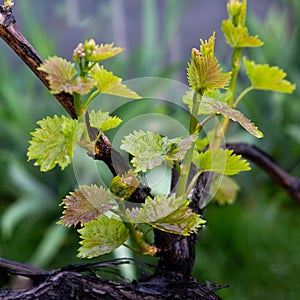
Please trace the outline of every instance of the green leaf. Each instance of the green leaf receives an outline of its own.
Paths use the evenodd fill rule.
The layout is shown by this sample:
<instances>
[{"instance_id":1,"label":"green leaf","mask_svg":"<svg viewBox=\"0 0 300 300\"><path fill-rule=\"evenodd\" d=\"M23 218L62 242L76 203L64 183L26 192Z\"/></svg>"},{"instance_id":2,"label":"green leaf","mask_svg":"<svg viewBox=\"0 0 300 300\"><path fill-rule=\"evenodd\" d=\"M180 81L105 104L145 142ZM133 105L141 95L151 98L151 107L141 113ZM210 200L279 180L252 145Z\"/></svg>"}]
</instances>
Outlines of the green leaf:
<instances>
[{"instance_id":1,"label":"green leaf","mask_svg":"<svg viewBox=\"0 0 300 300\"><path fill-rule=\"evenodd\" d=\"M197 49L193 48L192 53L191 61L188 63L187 74L189 84L193 90L197 91L197 92L201 91L203 92L209 89L220 88L225 88L228 84L231 76L231 72L226 73L222 73L222 69L219 66L217 59L213 56L203 56Z\"/></svg>"},{"instance_id":2,"label":"green leaf","mask_svg":"<svg viewBox=\"0 0 300 300\"><path fill-rule=\"evenodd\" d=\"M190 136L184 139L180 138L173 139L169 139L166 137L162 137L158 134L148 131L147 132L141 131L134 131L134 133L127 136L125 138L122 142L121 149L126 151L134 156L131 162L136 169L136 173L140 171L144 172L162 164L164 160L165 161L171 161L183 159L186 152L190 147L192 142L197 138L194 136Z\"/></svg>"},{"instance_id":3,"label":"green leaf","mask_svg":"<svg viewBox=\"0 0 300 300\"><path fill-rule=\"evenodd\" d=\"M202 99L210 98L215 100L216 101L224 102L228 103L228 99L231 97L232 93L230 90L226 90L225 92L221 92L221 90L219 89L212 89L214 90L209 90ZM183 96L182 100L184 104L186 104L191 112L192 112L193 102L193 96L194 92L192 90L188 90ZM209 109L205 108L205 104L204 107L203 112L201 107L199 108L198 115L212 113Z\"/></svg>"},{"instance_id":4,"label":"green leaf","mask_svg":"<svg viewBox=\"0 0 300 300\"><path fill-rule=\"evenodd\" d=\"M216 192L214 196L214 199L218 204L223 205L228 204L232 204L236 201L237 193L240 189L239 185L236 182L236 181L229 177L225 176L222 179L221 183L219 186L219 182L214 180L212 181L211 190L215 190L216 188Z\"/></svg>"},{"instance_id":5,"label":"green leaf","mask_svg":"<svg viewBox=\"0 0 300 300\"><path fill-rule=\"evenodd\" d=\"M136 190L140 183L140 181L132 170L129 170L127 173L120 175L115 176L112 180L110 184L110 191L115 195L122 198L126 199L130 197L134 192Z\"/></svg>"},{"instance_id":6,"label":"green leaf","mask_svg":"<svg viewBox=\"0 0 300 300\"><path fill-rule=\"evenodd\" d=\"M169 160L173 161L177 160L176 161L184 159L185 154L188 149L190 148L192 143L196 141L197 137L196 135L191 135L184 139L180 138L170 139L170 140L166 137L162 138L163 144L163 149L164 153L167 153L166 159Z\"/></svg>"},{"instance_id":7,"label":"green leaf","mask_svg":"<svg viewBox=\"0 0 300 300\"><path fill-rule=\"evenodd\" d=\"M131 161L135 167L137 172L140 171L146 172L148 170L160 165L163 161L163 158L161 157L162 147L162 137L158 134L152 132L146 131L148 132L140 131L134 131L134 133L124 137L126 138L122 142L120 149L124 150L134 156L134 157Z\"/></svg>"},{"instance_id":8,"label":"green leaf","mask_svg":"<svg viewBox=\"0 0 300 300\"><path fill-rule=\"evenodd\" d=\"M101 66L92 76L93 80L95 80L96 84L97 87L100 93L108 94L129 98L136 99L140 99L141 97L136 93L128 88L123 84L121 83L122 79L118 77L113 75L113 73L106 70L105 70L103 66Z\"/></svg>"},{"instance_id":9,"label":"green leaf","mask_svg":"<svg viewBox=\"0 0 300 300\"><path fill-rule=\"evenodd\" d=\"M267 64L259 65L261 64L256 64L252 61L250 61L244 58L244 63L246 68L247 74L251 82L253 88L263 90L267 90L285 93L291 93L296 89L296 85L284 79L287 74L282 70L277 67L271 67Z\"/></svg>"},{"instance_id":10,"label":"green leaf","mask_svg":"<svg viewBox=\"0 0 300 300\"><path fill-rule=\"evenodd\" d=\"M106 190L102 187L98 187L95 185L90 186L82 186L76 191L71 193L62 201L61 205L64 205L63 215L58 223L69 227L73 225L88 223L92 220L97 219L101 215L107 212L114 207L115 203L113 202L114 196L110 191Z\"/></svg>"},{"instance_id":11,"label":"green leaf","mask_svg":"<svg viewBox=\"0 0 300 300\"><path fill-rule=\"evenodd\" d=\"M201 139L197 139L195 145L195 149L200 152L201 151L209 145L209 138L207 137L205 137Z\"/></svg>"},{"instance_id":12,"label":"green leaf","mask_svg":"<svg viewBox=\"0 0 300 300\"><path fill-rule=\"evenodd\" d=\"M241 155L235 155L232 150L224 149L220 148L215 150L210 149L204 152L199 153L195 152L193 157L193 161L198 168L203 172L213 172L222 174L227 175L234 175L239 173L243 171L247 171L251 169L248 162L242 158L241 160Z\"/></svg>"},{"instance_id":13,"label":"green leaf","mask_svg":"<svg viewBox=\"0 0 300 300\"><path fill-rule=\"evenodd\" d=\"M93 88L94 82L92 79L88 78L78 77L74 79L77 74L74 63L69 62L62 58L55 56L48 59L43 63L39 66L38 70L42 71L47 73L47 79L50 85L50 89L53 94L58 94L64 92L71 94L75 92L81 94L85 94L89 92Z\"/></svg>"},{"instance_id":14,"label":"green leaf","mask_svg":"<svg viewBox=\"0 0 300 300\"><path fill-rule=\"evenodd\" d=\"M262 138L263 134L248 118L239 111L231 107L225 102L206 97L202 97L199 107L198 115L205 114L220 114L238 123L251 134L258 138ZM193 103L193 91L187 91L183 97L183 103L187 104L190 110L191 110ZM220 99L226 101L227 97L226 95L230 95L225 92L224 98Z\"/></svg>"},{"instance_id":15,"label":"green leaf","mask_svg":"<svg viewBox=\"0 0 300 300\"><path fill-rule=\"evenodd\" d=\"M84 42L83 47L85 55L85 59L88 61L92 61L97 62L110 58L124 51L124 48L118 47L114 47L114 43L108 44L103 44L97 45L93 39L91 39Z\"/></svg>"},{"instance_id":16,"label":"green leaf","mask_svg":"<svg viewBox=\"0 0 300 300\"><path fill-rule=\"evenodd\" d=\"M210 98L203 97L199 108L199 114L205 114L203 113L209 114L213 113L220 114L232 120L233 121L237 122L245 129L254 136L258 138L262 138L264 134L260 131L258 129L248 118L239 111L230 107L227 103L218 101L214 99Z\"/></svg>"},{"instance_id":17,"label":"green leaf","mask_svg":"<svg viewBox=\"0 0 300 300\"><path fill-rule=\"evenodd\" d=\"M145 202L140 210L134 209L128 212L133 222L138 223L148 223L153 227L163 231L186 236L197 231L200 226L206 222L198 215L192 212L188 206L190 202L189 200L185 200L181 197L176 198L176 196L172 194L169 198L167 195L160 195L152 199L149 197L146 198Z\"/></svg>"},{"instance_id":18,"label":"green leaf","mask_svg":"<svg viewBox=\"0 0 300 300\"><path fill-rule=\"evenodd\" d=\"M71 94L73 93L77 93L83 95L89 93L94 87L95 83L91 78L83 77L78 77L68 84L65 85L64 91Z\"/></svg>"},{"instance_id":19,"label":"green leaf","mask_svg":"<svg viewBox=\"0 0 300 300\"><path fill-rule=\"evenodd\" d=\"M95 128L99 129L99 131L103 132L117 127L122 121L121 119L115 116L109 116L109 113L107 112L103 112L100 110L96 112L93 109L89 114L90 125Z\"/></svg>"},{"instance_id":20,"label":"green leaf","mask_svg":"<svg viewBox=\"0 0 300 300\"><path fill-rule=\"evenodd\" d=\"M57 164L63 169L71 163L75 144L83 132L83 126L78 125L78 121L69 119L63 116L60 118L55 115L54 118L47 117L37 122L40 127L30 134L33 136L27 153L28 160L37 159L34 165L39 166L41 171L45 172L51 170Z\"/></svg>"},{"instance_id":21,"label":"green leaf","mask_svg":"<svg viewBox=\"0 0 300 300\"><path fill-rule=\"evenodd\" d=\"M212 35L207 42L202 39L200 39L200 53L205 57L212 56L212 57L214 56L215 40L215 33L214 31Z\"/></svg>"},{"instance_id":22,"label":"green leaf","mask_svg":"<svg viewBox=\"0 0 300 300\"><path fill-rule=\"evenodd\" d=\"M128 230L125 226L123 222L113 217L110 218L105 215L100 215L97 220L92 220L91 222L84 224L84 227L78 230L81 239L80 244L82 245L79 249L78 257L83 258L91 258L105 254L111 252L123 244L127 240L128 236Z\"/></svg>"},{"instance_id":23,"label":"green leaf","mask_svg":"<svg viewBox=\"0 0 300 300\"><path fill-rule=\"evenodd\" d=\"M229 89L223 91L220 89L215 89L210 91L204 95L208 98L211 98L217 100L221 102L226 102L227 104L229 100L232 96L232 91Z\"/></svg>"},{"instance_id":24,"label":"green leaf","mask_svg":"<svg viewBox=\"0 0 300 300\"><path fill-rule=\"evenodd\" d=\"M258 36L251 36L249 35L247 27L243 26L239 26L235 27L232 23L231 20L224 20L222 23L222 27L221 27L226 39L226 42L232 47L240 48L247 47L259 47L263 45L263 43L259 38Z\"/></svg>"},{"instance_id":25,"label":"green leaf","mask_svg":"<svg viewBox=\"0 0 300 300\"><path fill-rule=\"evenodd\" d=\"M48 74L47 79L49 80L50 86L52 93L59 93L63 91L64 91L65 85L73 80L73 79L77 74L77 72L75 68L75 64L68 61L60 57L55 56L49 58L42 64L38 67L38 70L42 71Z\"/></svg>"},{"instance_id":26,"label":"green leaf","mask_svg":"<svg viewBox=\"0 0 300 300\"><path fill-rule=\"evenodd\" d=\"M245 26L246 18L246 14L247 2L244 0L242 2L236 1L229 1L227 4L227 9L230 19L234 25L235 26Z\"/></svg>"}]
</instances>

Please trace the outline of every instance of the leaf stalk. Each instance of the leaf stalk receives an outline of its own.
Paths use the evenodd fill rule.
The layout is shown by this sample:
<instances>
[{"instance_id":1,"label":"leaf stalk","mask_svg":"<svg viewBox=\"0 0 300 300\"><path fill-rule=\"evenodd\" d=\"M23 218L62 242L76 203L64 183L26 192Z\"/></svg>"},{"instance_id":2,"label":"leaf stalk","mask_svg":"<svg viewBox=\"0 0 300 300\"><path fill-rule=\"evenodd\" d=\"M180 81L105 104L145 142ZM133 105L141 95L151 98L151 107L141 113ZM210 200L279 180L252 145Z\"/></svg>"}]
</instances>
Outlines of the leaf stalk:
<instances>
[{"instance_id":1,"label":"leaf stalk","mask_svg":"<svg viewBox=\"0 0 300 300\"><path fill-rule=\"evenodd\" d=\"M186 188L188 179L189 172L193 156L193 154L195 147L195 142L193 142L187 152L184 159L179 178L176 190L176 197L178 197L182 195L186 195L187 196L186 192ZM190 126L189 131L191 135L193 134L197 134L199 130L198 122L197 117L201 100L202 100L202 92L200 91L201 92L194 91L193 98L193 102L192 113L190 117Z\"/></svg>"}]
</instances>

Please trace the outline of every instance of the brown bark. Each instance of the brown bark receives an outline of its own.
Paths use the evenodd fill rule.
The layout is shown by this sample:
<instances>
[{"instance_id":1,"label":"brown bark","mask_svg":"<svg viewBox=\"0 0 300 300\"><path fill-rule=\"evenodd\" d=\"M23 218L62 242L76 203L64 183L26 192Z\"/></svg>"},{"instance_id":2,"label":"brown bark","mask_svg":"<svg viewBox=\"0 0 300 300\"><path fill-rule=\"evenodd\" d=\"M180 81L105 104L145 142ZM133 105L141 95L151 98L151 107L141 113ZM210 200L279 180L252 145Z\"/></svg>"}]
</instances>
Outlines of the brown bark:
<instances>
[{"instance_id":1,"label":"brown bark","mask_svg":"<svg viewBox=\"0 0 300 300\"><path fill-rule=\"evenodd\" d=\"M215 295L213 291L219 288L208 283L200 285L194 279L188 280L184 280L177 276L170 277L158 276L152 276L138 282L136 281L129 283L124 281L123 283L104 280L95 274L97 270L106 267L115 267L122 262L110 261L77 266L69 266L58 270L46 271L34 268L25 264L13 262L0 258L0 270L15 274L20 274L28 277L32 279L32 284L31 288L24 290L14 290L4 289L0 290L0 299L11 300L21 299L24 300L43 299L48 300L67 299L90 300L94 299L127 300L140 300L145 299L149 300L170 299L191 299L195 300L199 299L210 299L215 300L222 299ZM85 275L81 272L89 272ZM128 263L125 259L124 263Z\"/></svg>"}]
</instances>

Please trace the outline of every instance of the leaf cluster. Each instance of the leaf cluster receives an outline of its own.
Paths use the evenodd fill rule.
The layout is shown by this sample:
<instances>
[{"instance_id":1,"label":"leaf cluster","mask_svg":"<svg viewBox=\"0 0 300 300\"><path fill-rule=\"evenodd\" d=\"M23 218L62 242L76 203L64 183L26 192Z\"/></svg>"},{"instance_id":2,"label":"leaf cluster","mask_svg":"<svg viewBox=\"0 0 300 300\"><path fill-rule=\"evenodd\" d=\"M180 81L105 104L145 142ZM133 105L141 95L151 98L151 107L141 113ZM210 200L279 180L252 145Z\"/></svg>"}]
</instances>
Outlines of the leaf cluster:
<instances>
[{"instance_id":1,"label":"leaf cluster","mask_svg":"<svg viewBox=\"0 0 300 300\"><path fill-rule=\"evenodd\" d=\"M40 167L41 172L46 172L52 169L58 164L62 170L72 162L73 154L76 144L78 144L88 150L93 155L93 148L96 141L91 141L88 137L87 130L87 124L80 119L78 120L73 120L63 116L59 117L55 115L53 118L47 117L37 122L39 126L35 131L31 133L32 137L27 154L29 160L36 159L35 165ZM109 116L109 113L100 111L97 112L91 111L89 119L90 124L99 130L98 138L102 132L117 127L121 122L121 118Z\"/></svg>"},{"instance_id":2,"label":"leaf cluster","mask_svg":"<svg viewBox=\"0 0 300 300\"><path fill-rule=\"evenodd\" d=\"M124 209L123 199L126 198L124 194L120 193L126 182L130 179L129 188L132 183L138 184L134 174L130 172L121 177L117 175L119 183L122 178L122 185L113 182L114 187L109 190L94 185L90 186L83 186L66 196L62 203L64 207L63 215L58 223L70 227L70 226L79 224L83 227L77 231L81 234L81 245L78 256L88 258L108 253L124 244L132 230L138 230L138 225L143 224L147 224L154 228L168 232L183 235L188 235L195 232L205 221L200 218L200 216L192 212L188 206L190 201L186 200L182 197L176 198L175 195L170 196L164 195L158 196L152 199L148 196L140 208ZM146 237L142 232L139 236L134 235L139 248L135 250L144 254L149 248L145 241Z\"/></svg>"},{"instance_id":3,"label":"leaf cluster","mask_svg":"<svg viewBox=\"0 0 300 300\"><path fill-rule=\"evenodd\" d=\"M124 137L120 148L132 156L130 170L124 174L119 174L113 178L108 189L94 185L80 187L62 200L63 214L58 223L67 226L80 226L79 233L81 238L78 256L90 258L111 252L122 244L139 253L155 255L159 249L147 242L147 234L154 228L170 233L186 236L196 232L205 222L202 217L191 210L189 195L199 175L205 172L213 173L212 179L209 185L211 191L215 189L215 199L219 204L231 203L235 201L240 186L230 177L251 169L247 161L222 145L222 134L226 132L229 121L234 121L255 137L260 138L264 135L237 107L246 94L255 89L291 93L296 86L285 79L286 73L277 67L271 67L266 64L260 65L246 58L242 59L242 48L247 47L258 47L264 44L257 36L251 36L246 25L246 1L230 0L227 6L228 19L223 21L222 28L226 41L232 48L232 70L224 73L215 55L215 33L206 41L201 39L199 49L192 48L190 60L187 65L187 77L191 90L183 96L183 101L191 111L189 133L186 137L170 138L151 131L136 130ZM47 171L58 165L63 169L71 163L74 148L77 143L93 155L94 147L102 133L119 126L122 121L118 116L110 116L108 112L98 111L87 112L87 108L96 96L103 93L136 99L141 97L122 83L122 79L116 76L102 65L102 61L121 53L124 49L111 44L97 45L93 39L78 44L73 54L73 62L54 56L45 61L39 69L47 74L51 90L54 94L65 92L73 95L78 120L71 120L63 116L47 117L37 123L40 127L33 132L28 152L28 159L36 159L35 165L39 165L42 172ZM141 185L141 175L163 164L170 169L175 167L178 174L178 182L175 193L165 194L153 196L149 194L141 205L128 205L132 195ZM240 67L243 61L251 85L235 98L235 94ZM221 126L215 125L207 138L200 139L201 129L216 115L221 121ZM98 129L98 134L95 140L89 140L89 127ZM188 182L192 164L198 168L193 178ZM87 116L88 124L82 121L81 116ZM133 241L133 245L127 243L128 238Z\"/></svg>"},{"instance_id":4,"label":"leaf cluster","mask_svg":"<svg viewBox=\"0 0 300 300\"><path fill-rule=\"evenodd\" d=\"M170 139L167 137L162 137L161 135L148 131L147 132L141 131L134 131L134 133L127 136L125 138L122 142L121 149L131 154L134 157L131 161L134 167L136 172L145 172L154 168L160 165L165 161L172 165L174 161L182 160L184 158L186 151L190 148L191 144L195 141L196 137L192 135L186 138L180 138Z\"/></svg>"},{"instance_id":5,"label":"leaf cluster","mask_svg":"<svg viewBox=\"0 0 300 300\"><path fill-rule=\"evenodd\" d=\"M109 112L91 111L89 115L89 124L85 124L80 117L87 113L87 108L97 95L102 93L135 99L140 99L139 95L122 84L122 79L105 69L101 62L122 52L124 48L116 47L112 44L103 44L97 45L93 39L78 44L73 54L73 62L68 61L60 57L55 56L48 58L45 62L40 65L39 70L46 73L51 92L55 94L64 92L73 95L76 112L78 120L70 120L63 116L60 118L56 116L53 118L48 117L38 122L40 128L31 134L33 137L27 154L29 159L37 159L35 164L40 166L41 171L49 171L57 164L63 169L71 163L74 148L77 143L84 147L93 155L93 147L103 132L115 128L120 124L122 120L115 116L109 116ZM87 129L90 125L98 130L99 133L96 140L89 141ZM87 95L84 99L83 95Z\"/></svg>"},{"instance_id":6,"label":"leaf cluster","mask_svg":"<svg viewBox=\"0 0 300 300\"><path fill-rule=\"evenodd\" d=\"M222 29L227 43L233 48L232 55L232 71L224 74L214 54L215 33L206 41L200 40L200 50L192 48L191 60L188 64L187 73L188 80L191 90L183 96L183 102L188 105L192 115L197 119L201 116L205 116L203 121L194 126L194 130L201 130L206 123L216 115L221 115L221 126L216 126L210 133L210 138L196 140L196 151L191 150L189 156L199 169L199 173L206 171L223 174L226 182L231 184L232 189L226 189L222 183L219 189L226 191L215 194L217 199L221 203L229 203L235 199L238 187L234 180L226 177L250 169L249 165L231 152L220 148L223 134L227 131L229 120L239 123L244 129L257 138L262 138L263 134L237 107L246 94L255 89L289 93L294 91L295 85L285 79L286 73L277 67L272 67L267 64L260 65L246 58L242 59L242 49L246 47L261 47L263 43L258 36L250 36L246 23L246 15L247 1L230 0L227 4L228 18L222 22ZM234 99L241 62L245 65L246 73L252 84ZM188 167L190 162L186 162L184 167ZM225 92L220 91L225 88Z\"/></svg>"}]
</instances>

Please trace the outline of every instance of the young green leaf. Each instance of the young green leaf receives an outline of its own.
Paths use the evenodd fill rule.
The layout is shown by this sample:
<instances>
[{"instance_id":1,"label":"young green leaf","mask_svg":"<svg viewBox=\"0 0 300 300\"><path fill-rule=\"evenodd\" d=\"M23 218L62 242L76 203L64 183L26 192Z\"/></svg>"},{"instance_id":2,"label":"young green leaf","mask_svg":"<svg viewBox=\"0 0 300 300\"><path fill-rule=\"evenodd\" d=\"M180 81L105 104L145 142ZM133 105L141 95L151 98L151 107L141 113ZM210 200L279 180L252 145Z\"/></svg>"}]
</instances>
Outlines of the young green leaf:
<instances>
[{"instance_id":1,"label":"young green leaf","mask_svg":"<svg viewBox=\"0 0 300 300\"><path fill-rule=\"evenodd\" d=\"M126 199L130 197L134 192L136 190L140 183L140 181L132 170L129 170L126 174L118 175L113 178L110 184L110 191L115 195L124 199Z\"/></svg>"},{"instance_id":2,"label":"young green leaf","mask_svg":"<svg viewBox=\"0 0 300 300\"><path fill-rule=\"evenodd\" d=\"M209 144L209 138L207 137L205 137L201 139L199 138L197 139L195 145L195 149L200 152L201 150L202 152L204 148L205 149Z\"/></svg>"},{"instance_id":3,"label":"young green leaf","mask_svg":"<svg viewBox=\"0 0 300 300\"><path fill-rule=\"evenodd\" d=\"M259 65L261 64L256 64L252 61L250 61L244 58L244 62L248 76L254 89L267 90L285 93L292 93L295 89L295 85L284 79L287 74L282 70L277 67L271 67L267 64Z\"/></svg>"},{"instance_id":4,"label":"young green leaf","mask_svg":"<svg viewBox=\"0 0 300 300\"><path fill-rule=\"evenodd\" d=\"M58 223L69 227L73 225L88 223L92 220L97 219L101 215L107 212L114 207L115 204L113 200L115 196L108 190L106 190L102 187L98 187L95 185L90 186L82 186L76 191L71 193L62 201L61 205L64 205L63 215Z\"/></svg>"},{"instance_id":5,"label":"young green leaf","mask_svg":"<svg viewBox=\"0 0 300 300\"><path fill-rule=\"evenodd\" d=\"M191 135L183 139L179 138L169 140L168 138L164 137L163 139L164 145L168 146L165 149L167 153L167 159L172 161L175 160L180 160L184 159L186 152L191 146L192 143L196 141L197 137L196 135Z\"/></svg>"},{"instance_id":6,"label":"young green leaf","mask_svg":"<svg viewBox=\"0 0 300 300\"><path fill-rule=\"evenodd\" d=\"M222 69L219 66L217 59L213 56L209 55L210 56L203 56L197 49L193 48L192 52L191 61L188 63L187 74L189 84L193 90L198 92L202 91L203 94L207 90L217 88L225 88L228 84L231 76L231 72L226 73L222 73Z\"/></svg>"},{"instance_id":7,"label":"young green leaf","mask_svg":"<svg viewBox=\"0 0 300 300\"><path fill-rule=\"evenodd\" d=\"M153 227L163 231L186 236L196 231L205 221L198 215L192 212L188 206L190 202L189 200L185 200L181 197L176 198L176 196L172 194L169 198L167 195L160 195L152 199L149 197L146 198L145 202L140 210L135 209L129 212L130 218L133 222L138 223L148 223Z\"/></svg>"},{"instance_id":8,"label":"young green leaf","mask_svg":"<svg viewBox=\"0 0 300 300\"><path fill-rule=\"evenodd\" d=\"M99 129L99 131L103 132L117 127L122 121L121 119L115 116L109 116L109 113L107 112L103 112L100 110L96 112L93 109L89 114L90 125L95 128Z\"/></svg>"},{"instance_id":9,"label":"young green leaf","mask_svg":"<svg viewBox=\"0 0 300 300\"><path fill-rule=\"evenodd\" d=\"M121 149L124 150L134 156L134 157L131 161L135 167L137 172L141 171L145 172L148 170L160 165L163 161L163 158L161 157L162 147L162 137L158 134L152 132L146 131L148 132L140 131L134 131L134 133L124 137L126 138L122 142Z\"/></svg>"},{"instance_id":10,"label":"young green leaf","mask_svg":"<svg viewBox=\"0 0 300 300\"><path fill-rule=\"evenodd\" d=\"M199 109L199 113L203 114L204 113L210 114L213 113L220 114L232 120L233 121L237 122L245 129L254 136L258 138L262 138L264 134L260 131L258 129L248 118L239 111L230 107L227 103L218 101L214 99L203 97L202 101L201 101Z\"/></svg>"},{"instance_id":11,"label":"young green leaf","mask_svg":"<svg viewBox=\"0 0 300 300\"><path fill-rule=\"evenodd\" d=\"M222 180L220 185L213 180L212 179L211 188L212 191L216 190L216 192L214 196L214 200L219 204L222 205L229 204L233 204L235 201L237 196L237 192L238 192L240 188L239 186L234 179L230 178L231 177L223 176Z\"/></svg>"},{"instance_id":12,"label":"young green leaf","mask_svg":"<svg viewBox=\"0 0 300 300\"><path fill-rule=\"evenodd\" d=\"M251 169L248 162L242 158L241 160L241 155L235 155L232 150L219 148L215 150L210 149L204 152L199 153L195 152L193 157L193 161L198 168L203 172L213 172L222 174L227 175L235 175L243 171L247 171Z\"/></svg>"},{"instance_id":13,"label":"young green leaf","mask_svg":"<svg viewBox=\"0 0 300 300\"><path fill-rule=\"evenodd\" d=\"M92 76L93 79L96 83L96 85L100 93L108 94L129 98L136 99L140 99L141 97L136 93L121 83L122 79L118 77L113 75L113 73L106 70L105 70L103 66L101 66Z\"/></svg>"},{"instance_id":14,"label":"young green leaf","mask_svg":"<svg viewBox=\"0 0 300 300\"><path fill-rule=\"evenodd\" d=\"M216 101L228 103L228 99L230 98L232 94L230 90L225 90L227 91L223 92L222 93L220 89L215 89L208 91L205 95L205 97L202 97L201 101L204 99L204 103L206 101L205 99L210 98L215 100L213 101ZM192 90L188 90L183 96L182 100L184 104L186 104L191 112L192 112L193 102L193 96L194 92ZM207 105L203 105L202 104L203 108L201 107L201 103L200 101L200 106L199 108L198 115L214 113L214 112L209 110L206 106Z\"/></svg>"},{"instance_id":15,"label":"young green leaf","mask_svg":"<svg viewBox=\"0 0 300 300\"><path fill-rule=\"evenodd\" d=\"M262 138L263 134L248 118L239 111L231 107L225 102L210 98L206 97L202 97L199 107L198 115L205 114L220 114L238 123L251 134L258 138ZM188 106L191 111L192 103L192 92L188 91L183 97L183 102L188 105ZM222 98L225 100L227 98Z\"/></svg>"},{"instance_id":16,"label":"young green leaf","mask_svg":"<svg viewBox=\"0 0 300 300\"><path fill-rule=\"evenodd\" d=\"M78 230L81 239L80 244L82 245L79 249L78 257L83 258L91 258L105 254L111 252L123 244L127 240L128 236L128 230L125 226L123 222L113 217L109 218L109 217L105 215L100 215L97 220L92 220L91 222L84 224L84 227Z\"/></svg>"},{"instance_id":17,"label":"young green leaf","mask_svg":"<svg viewBox=\"0 0 300 300\"><path fill-rule=\"evenodd\" d=\"M240 26L245 26L246 16L246 12L247 4L246 0L244 0L241 2L234 0L230 0L227 4L227 9L229 17L231 21L234 25L235 27Z\"/></svg>"},{"instance_id":18,"label":"young green leaf","mask_svg":"<svg viewBox=\"0 0 300 300\"><path fill-rule=\"evenodd\" d=\"M50 89L53 94L58 94L64 92L71 94L75 92L79 94L85 94L89 92L93 88L94 84L93 80L89 78L77 77L76 79L77 72L74 64L60 57L55 56L48 59L43 63L39 66L38 70L45 72L50 85Z\"/></svg>"},{"instance_id":19,"label":"young green leaf","mask_svg":"<svg viewBox=\"0 0 300 300\"><path fill-rule=\"evenodd\" d=\"M114 43L108 44L103 44L97 45L93 39L92 39L85 41L83 45L84 54L86 54L84 56L87 61L99 62L103 60L105 60L114 56L124 51L124 48L118 47L114 47Z\"/></svg>"},{"instance_id":20,"label":"young green leaf","mask_svg":"<svg viewBox=\"0 0 300 300\"><path fill-rule=\"evenodd\" d=\"M200 39L200 52L204 58L209 56L214 57L215 39L215 33L214 31L212 35L207 42L202 39Z\"/></svg>"},{"instance_id":21,"label":"young green leaf","mask_svg":"<svg viewBox=\"0 0 300 300\"><path fill-rule=\"evenodd\" d=\"M180 138L173 139L169 139L166 137L162 137L158 134L148 131L147 132L141 131L134 131L134 133L127 136L125 138L122 142L121 149L126 151L135 157L130 161L136 169L136 173L140 171L144 172L162 164L163 161L171 161L178 160L183 158L186 152L190 147L192 142L197 138L194 136L190 136L184 139Z\"/></svg>"},{"instance_id":22,"label":"young green leaf","mask_svg":"<svg viewBox=\"0 0 300 300\"><path fill-rule=\"evenodd\" d=\"M251 36L249 35L247 27L241 26L236 27L232 24L231 20L224 20L222 23L222 30L225 36L226 40L227 43L232 47L238 48L249 47L259 47L263 45L263 43L259 38L258 36Z\"/></svg>"},{"instance_id":23,"label":"young green leaf","mask_svg":"<svg viewBox=\"0 0 300 300\"><path fill-rule=\"evenodd\" d=\"M51 170L57 164L63 169L70 164L73 156L73 152L76 142L82 134L83 130L82 126L78 125L78 121L69 119L63 116L60 118L55 115L54 118L47 117L37 122L40 127L31 133L32 138L27 154L29 160L37 159L34 165L40 166L40 170L44 172Z\"/></svg>"},{"instance_id":24,"label":"young green leaf","mask_svg":"<svg viewBox=\"0 0 300 300\"><path fill-rule=\"evenodd\" d=\"M68 84L65 85L64 92L69 93L71 94L76 93L83 95L89 93L94 87L95 83L91 78L85 77L78 77Z\"/></svg>"}]
</instances>

